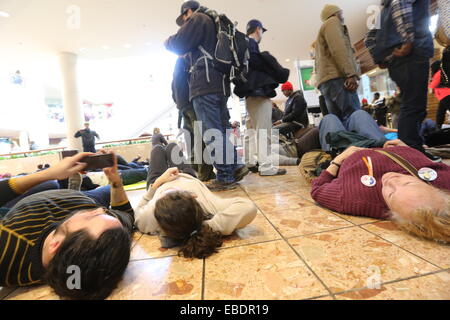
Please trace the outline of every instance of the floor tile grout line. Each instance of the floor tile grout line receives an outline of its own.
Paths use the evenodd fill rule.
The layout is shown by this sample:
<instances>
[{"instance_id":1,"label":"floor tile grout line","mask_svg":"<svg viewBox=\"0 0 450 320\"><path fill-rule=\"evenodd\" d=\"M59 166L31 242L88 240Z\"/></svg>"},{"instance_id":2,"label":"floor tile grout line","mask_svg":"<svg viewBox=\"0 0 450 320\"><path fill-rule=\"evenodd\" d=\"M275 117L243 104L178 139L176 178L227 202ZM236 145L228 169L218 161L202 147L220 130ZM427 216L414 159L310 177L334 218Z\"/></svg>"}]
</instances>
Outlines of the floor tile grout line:
<instances>
[{"instance_id":1,"label":"floor tile grout line","mask_svg":"<svg viewBox=\"0 0 450 320\"><path fill-rule=\"evenodd\" d=\"M2 299L0 300L6 300L15 292L20 288L16 288L9 293Z\"/></svg>"},{"instance_id":2,"label":"floor tile grout line","mask_svg":"<svg viewBox=\"0 0 450 320\"><path fill-rule=\"evenodd\" d=\"M357 226L361 229L368 232L377 237L407 252L424 261L440 269L441 270L445 269L428 260L414 253L387 239L386 239L379 235L371 231L366 229L361 226Z\"/></svg>"},{"instance_id":3,"label":"floor tile grout line","mask_svg":"<svg viewBox=\"0 0 450 320\"><path fill-rule=\"evenodd\" d=\"M325 233L333 232L334 231L338 231L351 228L358 227L354 225L350 225L352 226L341 227L339 228L322 231L317 232L313 233L308 233L303 235L299 235L287 237L284 237L288 240L290 240L305 237L310 236L317 235Z\"/></svg>"},{"instance_id":4,"label":"floor tile grout line","mask_svg":"<svg viewBox=\"0 0 450 320\"><path fill-rule=\"evenodd\" d=\"M202 282L201 299L202 301L205 300L205 293L206 273L206 260L207 259L203 258L203 264L202 273L203 271L202 278Z\"/></svg>"},{"instance_id":5,"label":"floor tile grout line","mask_svg":"<svg viewBox=\"0 0 450 320\"><path fill-rule=\"evenodd\" d=\"M449 272L450 272L450 268L446 269L440 270L438 270L423 274L415 276L393 280L388 281L381 283L382 286L387 285L393 284L416 279L430 276L442 273ZM352 289L339 292L335 293L332 294L336 296L342 295L347 293L356 292L368 289L367 287L361 287L363 288Z\"/></svg>"},{"instance_id":6,"label":"floor tile grout line","mask_svg":"<svg viewBox=\"0 0 450 320\"><path fill-rule=\"evenodd\" d=\"M332 297L335 301L334 297L331 296L333 295L327 294L329 295L324 295L307 298L299 300L302 301L308 301L320 299L320 298L331 297Z\"/></svg>"},{"instance_id":7,"label":"floor tile grout line","mask_svg":"<svg viewBox=\"0 0 450 320\"><path fill-rule=\"evenodd\" d=\"M255 205L261 212L272 226L285 242L291 249L294 253L305 265L310 271L318 280L322 285L329 293L330 295L334 294L332 292L324 282L313 270L309 265L298 253L292 246L289 242L273 224L259 207L256 203L254 203ZM247 194L248 195L247 191L245 191Z\"/></svg>"}]
</instances>

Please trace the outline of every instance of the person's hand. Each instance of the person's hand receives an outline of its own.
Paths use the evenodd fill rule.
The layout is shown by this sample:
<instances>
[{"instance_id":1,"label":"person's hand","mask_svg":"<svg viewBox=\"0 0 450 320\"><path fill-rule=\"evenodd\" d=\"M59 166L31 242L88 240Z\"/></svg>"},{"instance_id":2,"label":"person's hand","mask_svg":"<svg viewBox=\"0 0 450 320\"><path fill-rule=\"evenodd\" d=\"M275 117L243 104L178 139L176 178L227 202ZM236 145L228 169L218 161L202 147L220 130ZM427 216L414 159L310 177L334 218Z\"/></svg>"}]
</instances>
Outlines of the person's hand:
<instances>
[{"instance_id":1,"label":"person's hand","mask_svg":"<svg viewBox=\"0 0 450 320\"><path fill-rule=\"evenodd\" d=\"M378 63L378 67L381 69L387 69L388 67L388 65L384 63L380 63L379 65Z\"/></svg>"},{"instance_id":2,"label":"person's hand","mask_svg":"<svg viewBox=\"0 0 450 320\"><path fill-rule=\"evenodd\" d=\"M104 168L103 171L110 183L114 188L117 188L123 185L121 177L118 169L117 162L117 158L114 152L113 151L109 151L109 152L103 149L99 151L99 153L104 154L112 154L113 158L113 166L108 168Z\"/></svg>"},{"instance_id":3,"label":"person's hand","mask_svg":"<svg viewBox=\"0 0 450 320\"><path fill-rule=\"evenodd\" d=\"M349 91L356 91L358 88L359 87L358 78L357 76L353 76L346 79L344 85L345 89Z\"/></svg>"},{"instance_id":4,"label":"person's hand","mask_svg":"<svg viewBox=\"0 0 450 320\"><path fill-rule=\"evenodd\" d=\"M384 144L383 148L388 148L400 146L407 146L404 142L398 139L399 140L393 140L389 141Z\"/></svg>"},{"instance_id":5,"label":"person's hand","mask_svg":"<svg viewBox=\"0 0 450 320\"><path fill-rule=\"evenodd\" d=\"M154 186L156 188L157 188L166 183L173 181L178 178L179 174L180 173L178 168L174 167L176 168L171 168L167 169L165 173L164 173L155 181Z\"/></svg>"},{"instance_id":6,"label":"person's hand","mask_svg":"<svg viewBox=\"0 0 450 320\"><path fill-rule=\"evenodd\" d=\"M87 165L86 163L80 163L81 159L87 156L93 155L93 153L80 153L72 157L65 158L57 164L53 166L46 170L41 172L46 176L47 180L63 180L68 178L77 173L81 172Z\"/></svg>"},{"instance_id":7,"label":"person's hand","mask_svg":"<svg viewBox=\"0 0 450 320\"><path fill-rule=\"evenodd\" d=\"M283 121L279 120L277 121L272 125L275 126L282 124L282 122Z\"/></svg>"},{"instance_id":8,"label":"person's hand","mask_svg":"<svg viewBox=\"0 0 450 320\"><path fill-rule=\"evenodd\" d=\"M413 44L411 43L403 43L401 47L397 48L393 51L393 56L398 57L403 57L407 56L411 53L413 48Z\"/></svg>"},{"instance_id":9,"label":"person's hand","mask_svg":"<svg viewBox=\"0 0 450 320\"><path fill-rule=\"evenodd\" d=\"M334 160L335 163L340 164L356 152L363 150L366 150L363 148L352 146L348 147L343 153L336 157Z\"/></svg>"}]
</instances>

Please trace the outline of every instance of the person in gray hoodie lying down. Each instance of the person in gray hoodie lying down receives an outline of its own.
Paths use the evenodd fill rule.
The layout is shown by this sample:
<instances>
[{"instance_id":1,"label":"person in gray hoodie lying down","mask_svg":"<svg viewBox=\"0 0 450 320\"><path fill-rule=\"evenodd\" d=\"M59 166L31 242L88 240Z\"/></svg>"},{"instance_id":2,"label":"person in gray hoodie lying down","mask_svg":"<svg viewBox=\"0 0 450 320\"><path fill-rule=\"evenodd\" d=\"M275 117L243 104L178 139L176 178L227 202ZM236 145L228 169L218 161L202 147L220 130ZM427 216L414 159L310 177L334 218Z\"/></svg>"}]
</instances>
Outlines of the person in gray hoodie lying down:
<instances>
[{"instance_id":1,"label":"person in gray hoodie lying down","mask_svg":"<svg viewBox=\"0 0 450 320\"><path fill-rule=\"evenodd\" d=\"M205 258L215 253L222 244L222 237L232 234L235 230L243 228L253 221L257 212L255 205L248 199L241 198L223 199L216 196L199 180L195 176L195 172L186 164L175 165L172 161L173 155L178 152L178 156L182 155L178 146L171 144L167 148L159 147L152 150L148 190L135 210L135 224L139 231L146 234L159 234L162 247L166 248L179 247L179 255L188 258Z\"/></svg>"}]
</instances>

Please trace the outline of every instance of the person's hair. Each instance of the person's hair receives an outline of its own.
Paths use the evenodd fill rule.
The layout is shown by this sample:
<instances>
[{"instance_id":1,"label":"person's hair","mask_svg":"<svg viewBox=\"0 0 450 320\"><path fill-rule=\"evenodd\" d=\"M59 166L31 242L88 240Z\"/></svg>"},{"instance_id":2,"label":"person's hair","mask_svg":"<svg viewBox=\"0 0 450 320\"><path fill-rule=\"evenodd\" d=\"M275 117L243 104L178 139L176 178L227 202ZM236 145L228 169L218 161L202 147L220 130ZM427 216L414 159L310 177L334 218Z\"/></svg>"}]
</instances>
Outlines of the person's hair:
<instances>
[{"instance_id":1,"label":"person's hair","mask_svg":"<svg viewBox=\"0 0 450 320\"><path fill-rule=\"evenodd\" d=\"M247 36L248 36L254 33L254 31L255 33L258 27L257 26L255 27L250 28L247 32Z\"/></svg>"},{"instance_id":2,"label":"person's hair","mask_svg":"<svg viewBox=\"0 0 450 320\"><path fill-rule=\"evenodd\" d=\"M405 219L395 212L391 212L391 219L399 228L407 232L426 239L438 241L446 243L450 243L450 193L445 191L439 190L439 191L444 198L445 203L443 207L438 209L424 208L420 208L415 210L410 214L409 219Z\"/></svg>"},{"instance_id":3,"label":"person's hair","mask_svg":"<svg viewBox=\"0 0 450 320\"><path fill-rule=\"evenodd\" d=\"M377 92L373 95L376 96L380 97L381 96L379 92Z\"/></svg>"},{"instance_id":4,"label":"person's hair","mask_svg":"<svg viewBox=\"0 0 450 320\"><path fill-rule=\"evenodd\" d=\"M438 61L433 62L430 67L432 75L433 76L439 71L441 70L441 65L442 61L440 60L436 60Z\"/></svg>"},{"instance_id":5,"label":"person's hair","mask_svg":"<svg viewBox=\"0 0 450 320\"><path fill-rule=\"evenodd\" d=\"M153 133L154 134L159 134L160 133L160 129L158 128L154 128Z\"/></svg>"},{"instance_id":6,"label":"person's hair","mask_svg":"<svg viewBox=\"0 0 450 320\"><path fill-rule=\"evenodd\" d=\"M57 252L50 262L45 274L44 279L59 296L65 298L83 300L99 300L107 298L117 286L123 275L129 262L131 247L131 237L125 228L116 228L105 231L98 239L93 239L86 230L81 230L67 235ZM75 267L80 269L80 288L69 288L70 281L74 274L70 272L70 267Z\"/></svg>"},{"instance_id":7,"label":"person's hair","mask_svg":"<svg viewBox=\"0 0 450 320\"><path fill-rule=\"evenodd\" d=\"M155 207L155 217L159 225L167 237L174 239L181 243L178 255L187 258L206 258L217 252L217 248L222 246L222 235L218 232L213 231L208 225L204 223L208 216L198 202L190 193L182 191L170 193L157 201Z\"/></svg>"}]
</instances>

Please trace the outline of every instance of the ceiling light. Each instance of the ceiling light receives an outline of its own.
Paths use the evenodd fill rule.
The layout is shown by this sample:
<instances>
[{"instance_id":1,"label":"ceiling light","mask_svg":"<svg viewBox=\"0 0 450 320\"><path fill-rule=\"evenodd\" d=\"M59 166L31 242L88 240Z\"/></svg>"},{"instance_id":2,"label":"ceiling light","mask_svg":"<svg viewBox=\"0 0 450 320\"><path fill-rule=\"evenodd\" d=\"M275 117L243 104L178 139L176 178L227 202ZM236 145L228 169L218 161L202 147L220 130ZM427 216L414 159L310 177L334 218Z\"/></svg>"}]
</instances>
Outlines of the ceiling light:
<instances>
[{"instance_id":1,"label":"ceiling light","mask_svg":"<svg viewBox=\"0 0 450 320\"><path fill-rule=\"evenodd\" d=\"M131 44L126 44L125 43L124 48L128 49L132 47Z\"/></svg>"},{"instance_id":2,"label":"ceiling light","mask_svg":"<svg viewBox=\"0 0 450 320\"><path fill-rule=\"evenodd\" d=\"M9 18L10 16L10 14L6 12L2 11L0 11L0 17Z\"/></svg>"},{"instance_id":3,"label":"ceiling light","mask_svg":"<svg viewBox=\"0 0 450 320\"><path fill-rule=\"evenodd\" d=\"M101 47L103 48L101 49L108 50L110 49L110 47L105 45Z\"/></svg>"},{"instance_id":4,"label":"ceiling light","mask_svg":"<svg viewBox=\"0 0 450 320\"><path fill-rule=\"evenodd\" d=\"M284 60L287 62L288 62L292 61L289 59Z\"/></svg>"}]
</instances>

